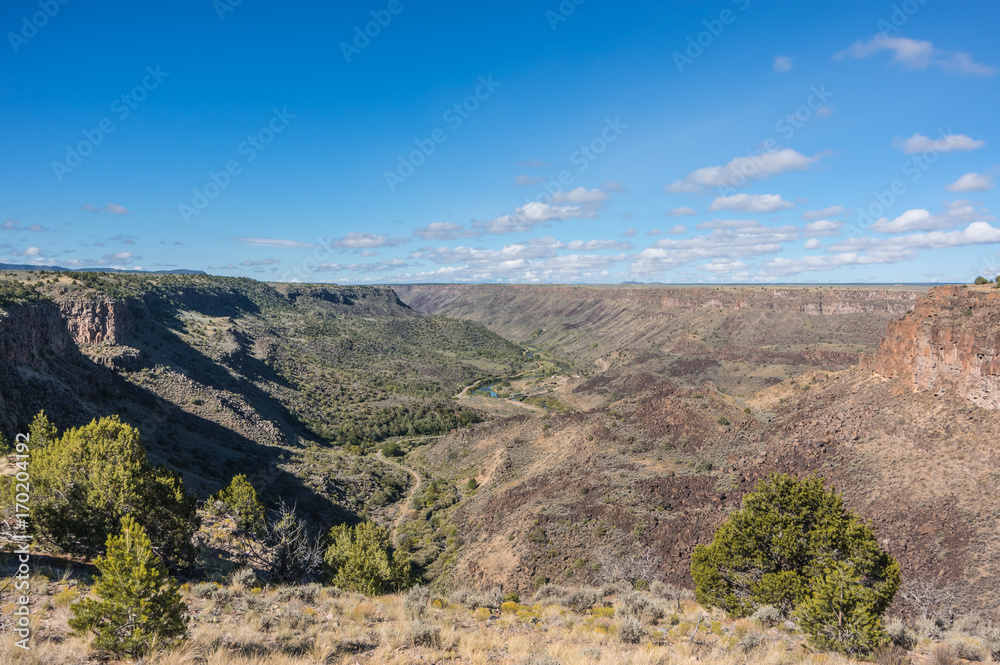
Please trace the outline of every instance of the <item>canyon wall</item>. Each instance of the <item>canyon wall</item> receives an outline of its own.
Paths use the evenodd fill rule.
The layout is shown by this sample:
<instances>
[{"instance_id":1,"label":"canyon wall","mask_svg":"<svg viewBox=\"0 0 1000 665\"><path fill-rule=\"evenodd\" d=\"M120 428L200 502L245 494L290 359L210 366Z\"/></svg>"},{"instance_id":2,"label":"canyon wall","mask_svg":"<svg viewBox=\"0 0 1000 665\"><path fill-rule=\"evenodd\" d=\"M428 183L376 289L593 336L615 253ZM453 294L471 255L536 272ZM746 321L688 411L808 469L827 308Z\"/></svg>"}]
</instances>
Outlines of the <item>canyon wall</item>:
<instances>
[{"instance_id":1,"label":"canyon wall","mask_svg":"<svg viewBox=\"0 0 1000 665\"><path fill-rule=\"evenodd\" d=\"M900 379L914 391L931 391L938 395L951 390L977 405L991 409L1000 409L1000 291L989 287L969 287L945 286L931 289L927 296L916 303L912 311L902 318L890 323L875 355L862 360L862 367L886 378Z\"/></svg>"}]
</instances>

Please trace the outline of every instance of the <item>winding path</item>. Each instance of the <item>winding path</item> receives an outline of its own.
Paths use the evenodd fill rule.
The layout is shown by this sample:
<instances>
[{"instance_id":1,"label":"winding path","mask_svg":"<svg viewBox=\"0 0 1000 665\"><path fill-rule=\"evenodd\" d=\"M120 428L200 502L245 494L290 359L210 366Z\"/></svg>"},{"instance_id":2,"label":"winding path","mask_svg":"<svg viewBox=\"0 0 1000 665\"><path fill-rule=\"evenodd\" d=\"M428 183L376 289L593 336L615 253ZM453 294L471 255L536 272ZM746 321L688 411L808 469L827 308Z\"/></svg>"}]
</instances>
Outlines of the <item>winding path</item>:
<instances>
[{"instance_id":1,"label":"winding path","mask_svg":"<svg viewBox=\"0 0 1000 665\"><path fill-rule=\"evenodd\" d=\"M391 537L394 546L396 545L398 529L405 517L407 508L411 503L413 498L420 488L422 484L422 478L416 471L384 456L380 449L376 455L379 460L387 464L405 472L412 476L415 482L404 500L398 516L393 523Z\"/></svg>"}]
</instances>

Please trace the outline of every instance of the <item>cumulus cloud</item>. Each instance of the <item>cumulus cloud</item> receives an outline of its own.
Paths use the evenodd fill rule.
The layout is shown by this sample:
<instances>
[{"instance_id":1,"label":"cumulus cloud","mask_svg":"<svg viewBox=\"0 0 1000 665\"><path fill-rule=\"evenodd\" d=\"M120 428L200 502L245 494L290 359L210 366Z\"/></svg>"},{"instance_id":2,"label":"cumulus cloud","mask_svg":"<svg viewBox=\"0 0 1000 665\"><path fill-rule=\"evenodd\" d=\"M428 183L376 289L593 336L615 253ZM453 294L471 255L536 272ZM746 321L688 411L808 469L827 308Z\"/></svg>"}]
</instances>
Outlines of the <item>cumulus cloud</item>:
<instances>
[{"instance_id":1,"label":"cumulus cloud","mask_svg":"<svg viewBox=\"0 0 1000 665\"><path fill-rule=\"evenodd\" d=\"M280 259L268 258L267 259L255 260L247 260L241 263L242 266L253 267L265 266L278 264L282 261L278 260Z\"/></svg>"},{"instance_id":2,"label":"cumulus cloud","mask_svg":"<svg viewBox=\"0 0 1000 665\"><path fill-rule=\"evenodd\" d=\"M790 57L786 56L778 56L774 58L773 68L775 72L789 72L792 68L792 62Z\"/></svg>"},{"instance_id":3,"label":"cumulus cloud","mask_svg":"<svg viewBox=\"0 0 1000 665\"><path fill-rule=\"evenodd\" d=\"M901 37L891 37L880 33L866 41L860 39L845 50L835 54L834 59L841 60L847 57L858 59L868 58L880 52L887 51L892 53L891 63L900 65L910 70L922 70L932 67L938 67L945 71L966 75L990 76L996 73L996 68L974 61L968 53L943 50L935 47L932 42Z\"/></svg>"},{"instance_id":4,"label":"cumulus cloud","mask_svg":"<svg viewBox=\"0 0 1000 665\"><path fill-rule=\"evenodd\" d=\"M721 259L715 259L709 263L699 266L699 270L718 273L729 273L747 269L751 266L739 260Z\"/></svg>"},{"instance_id":5,"label":"cumulus cloud","mask_svg":"<svg viewBox=\"0 0 1000 665\"><path fill-rule=\"evenodd\" d=\"M954 182L947 186L947 191L954 192L989 191L994 188L994 181L992 176L988 174L981 174L973 172L969 172L961 176Z\"/></svg>"},{"instance_id":6,"label":"cumulus cloud","mask_svg":"<svg viewBox=\"0 0 1000 665\"><path fill-rule=\"evenodd\" d=\"M662 239L632 257L631 270L636 275L656 274L682 265L705 259L738 259L781 252L783 243L798 239L799 233L795 226L768 227L751 220L715 220L699 225L699 228L712 229L711 233L684 239Z\"/></svg>"},{"instance_id":7,"label":"cumulus cloud","mask_svg":"<svg viewBox=\"0 0 1000 665\"><path fill-rule=\"evenodd\" d=\"M103 261L113 263L125 263L142 258L133 255L131 252L120 252L116 253L105 254L101 257Z\"/></svg>"},{"instance_id":8,"label":"cumulus cloud","mask_svg":"<svg viewBox=\"0 0 1000 665\"><path fill-rule=\"evenodd\" d=\"M820 240L813 238L806 241L804 245L805 249L809 250L818 249L821 245Z\"/></svg>"},{"instance_id":9,"label":"cumulus cloud","mask_svg":"<svg viewBox=\"0 0 1000 665\"><path fill-rule=\"evenodd\" d=\"M236 237L236 242L242 245L264 247L291 249L305 249L317 247L315 243L304 242L287 239L278 239L254 237Z\"/></svg>"},{"instance_id":10,"label":"cumulus cloud","mask_svg":"<svg viewBox=\"0 0 1000 665\"><path fill-rule=\"evenodd\" d=\"M386 247L395 247L411 241L409 238L396 238L383 234L373 234L362 232L351 232L332 243L333 247L352 249L370 249Z\"/></svg>"},{"instance_id":11,"label":"cumulus cloud","mask_svg":"<svg viewBox=\"0 0 1000 665\"><path fill-rule=\"evenodd\" d=\"M575 218L591 218L597 216L595 212L576 205L554 205L538 202L530 202L522 206L518 207L512 215L506 214L485 222L481 221L473 221L473 228L483 232L498 235L517 232L526 232L552 221L557 221Z\"/></svg>"},{"instance_id":12,"label":"cumulus cloud","mask_svg":"<svg viewBox=\"0 0 1000 665\"><path fill-rule=\"evenodd\" d=\"M970 151L985 147L985 141L973 139L965 134L951 134L943 135L939 140L933 140L916 132L912 137L894 142L903 149L904 154L913 154L929 152L940 152L944 153L958 151Z\"/></svg>"},{"instance_id":13,"label":"cumulus cloud","mask_svg":"<svg viewBox=\"0 0 1000 665\"><path fill-rule=\"evenodd\" d=\"M794 208L795 204L785 200L778 194L752 194L740 193L730 196L721 196L714 199L708 207L708 212L714 212L722 210L728 210L765 213Z\"/></svg>"},{"instance_id":14,"label":"cumulus cloud","mask_svg":"<svg viewBox=\"0 0 1000 665\"><path fill-rule=\"evenodd\" d=\"M667 233L670 235L682 235L687 232L687 228L685 225L677 224L670 228Z\"/></svg>"},{"instance_id":15,"label":"cumulus cloud","mask_svg":"<svg viewBox=\"0 0 1000 665\"><path fill-rule=\"evenodd\" d=\"M598 188L590 189L581 186L568 191L557 191L552 197L551 202L555 204L560 204L567 203L577 205L598 205L609 199L610 195L603 189Z\"/></svg>"},{"instance_id":16,"label":"cumulus cloud","mask_svg":"<svg viewBox=\"0 0 1000 665\"><path fill-rule=\"evenodd\" d=\"M687 216L696 215L697 211L692 208L688 207L678 207L670 210L664 213L664 217L672 217Z\"/></svg>"},{"instance_id":17,"label":"cumulus cloud","mask_svg":"<svg viewBox=\"0 0 1000 665\"><path fill-rule=\"evenodd\" d=\"M880 249L887 251L926 249L938 249L1000 242L1000 230L985 221L978 221L970 224L963 230L947 231L934 231L904 235L888 239L872 238L854 238L845 240L830 247L830 251L854 251Z\"/></svg>"},{"instance_id":18,"label":"cumulus cloud","mask_svg":"<svg viewBox=\"0 0 1000 665\"><path fill-rule=\"evenodd\" d=\"M663 233L660 229L656 228L654 228L648 231L644 234L648 237L653 236L659 236L663 235Z\"/></svg>"},{"instance_id":19,"label":"cumulus cloud","mask_svg":"<svg viewBox=\"0 0 1000 665\"><path fill-rule=\"evenodd\" d=\"M665 186L664 190L669 193L699 193L710 187L741 187L751 180L765 180L788 171L804 171L821 159L821 154L808 157L790 148L785 148L780 150L771 150L754 156L738 157L724 165L700 168L681 179Z\"/></svg>"},{"instance_id":20,"label":"cumulus cloud","mask_svg":"<svg viewBox=\"0 0 1000 665\"><path fill-rule=\"evenodd\" d=\"M946 209L943 213L935 215L924 209L911 209L891 220L885 217L878 219L872 226L872 230L882 233L896 234L918 231L928 231L945 230L976 221L990 221L994 218L984 209L977 209L971 201L962 199L946 203Z\"/></svg>"},{"instance_id":21,"label":"cumulus cloud","mask_svg":"<svg viewBox=\"0 0 1000 665\"><path fill-rule=\"evenodd\" d=\"M540 176L531 176L520 174L515 177L515 184L519 186L528 186L543 183L546 179Z\"/></svg>"},{"instance_id":22,"label":"cumulus cloud","mask_svg":"<svg viewBox=\"0 0 1000 665\"><path fill-rule=\"evenodd\" d=\"M834 221L822 219L805 225L804 230L805 234L811 236L833 236L839 234L844 223L840 221Z\"/></svg>"},{"instance_id":23,"label":"cumulus cloud","mask_svg":"<svg viewBox=\"0 0 1000 665\"><path fill-rule=\"evenodd\" d=\"M832 217L839 217L848 215L849 213L848 209L842 206L837 205L813 211L806 211L802 213L803 219L810 220L820 220Z\"/></svg>"}]
</instances>

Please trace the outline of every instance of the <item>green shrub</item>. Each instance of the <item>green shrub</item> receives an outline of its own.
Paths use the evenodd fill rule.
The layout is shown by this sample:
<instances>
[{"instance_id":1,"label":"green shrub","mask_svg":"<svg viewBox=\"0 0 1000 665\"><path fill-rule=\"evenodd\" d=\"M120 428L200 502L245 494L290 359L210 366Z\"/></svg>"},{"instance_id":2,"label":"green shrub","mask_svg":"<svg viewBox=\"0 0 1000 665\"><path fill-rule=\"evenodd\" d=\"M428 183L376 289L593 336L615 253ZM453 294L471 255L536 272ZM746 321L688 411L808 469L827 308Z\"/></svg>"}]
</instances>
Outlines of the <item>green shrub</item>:
<instances>
[{"instance_id":1,"label":"green shrub","mask_svg":"<svg viewBox=\"0 0 1000 665\"><path fill-rule=\"evenodd\" d=\"M766 627L774 627L781 623L785 618L778 609L771 605L762 605L751 615L750 619Z\"/></svg>"},{"instance_id":2,"label":"green shrub","mask_svg":"<svg viewBox=\"0 0 1000 665\"><path fill-rule=\"evenodd\" d=\"M990 280L986 279L985 277L979 276L977 278L976 276L974 283L977 285L982 285L990 283Z\"/></svg>"},{"instance_id":3,"label":"green shrub","mask_svg":"<svg viewBox=\"0 0 1000 665\"><path fill-rule=\"evenodd\" d=\"M385 529L368 522L354 526L342 525L332 528L329 534L329 545L324 557L324 561L328 578L332 584L342 589L373 595L381 595L407 588L413 584L410 561L400 552L393 549Z\"/></svg>"},{"instance_id":4,"label":"green shrub","mask_svg":"<svg viewBox=\"0 0 1000 665\"><path fill-rule=\"evenodd\" d=\"M833 490L827 491L822 478L799 479L784 475L773 475L744 498L742 509L732 514L717 531L710 546L698 545L692 556L691 572L696 586L696 599L704 605L724 608L732 616L746 617L763 605L773 605L785 616L795 615L815 646L834 649L853 656L868 654L888 640L881 620L902 580L898 563L879 547L873 531L845 509L841 498Z\"/></svg>"},{"instance_id":5,"label":"green shrub","mask_svg":"<svg viewBox=\"0 0 1000 665\"><path fill-rule=\"evenodd\" d=\"M233 478L228 486L210 497L209 503L221 502L224 512L231 517L239 528L258 533L262 531L265 525L265 508L255 489L249 482L244 474L239 474Z\"/></svg>"},{"instance_id":6,"label":"green shrub","mask_svg":"<svg viewBox=\"0 0 1000 665\"><path fill-rule=\"evenodd\" d=\"M109 536L106 544L107 554L94 562L100 574L92 590L101 600L86 599L72 606L73 616L68 623L77 635L92 633L95 637L93 647L100 651L137 658L148 652L153 645L168 646L182 638L186 632L185 607L174 580L168 577L166 571L154 553L151 542L142 527L129 515L121 520L121 536Z\"/></svg>"},{"instance_id":7,"label":"green shrub","mask_svg":"<svg viewBox=\"0 0 1000 665\"><path fill-rule=\"evenodd\" d=\"M32 425L48 443L41 449L33 448L31 526L34 536L68 553L89 557L104 553L108 537L116 531L123 516L132 514L148 535L157 554L169 565L191 562L194 552L191 539L199 524L194 499L185 490L183 482L176 473L149 465L137 430L114 416L94 420L88 425L66 431L58 440L41 412Z\"/></svg>"},{"instance_id":8,"label":"green shrub","mask_svg":"<svg viewBox=\"0 0 1000 665\"><path fill-rule=\"evenodd\" d=\"M397 442L391 442L382 447L382 455L388 458L395 457L401 457L405 455L405 452Z\"/></svg>"},{"instance_id":9,"label":"green shrub","mask_svg":"<svg viewBox=\"0 0 1000 665\"><path fill-rule=\"evenodd\" d=\"M718 418L718 424L725 426L729 426L730 422L727 417L723 415Z\"/></svg>"}]
</instances>

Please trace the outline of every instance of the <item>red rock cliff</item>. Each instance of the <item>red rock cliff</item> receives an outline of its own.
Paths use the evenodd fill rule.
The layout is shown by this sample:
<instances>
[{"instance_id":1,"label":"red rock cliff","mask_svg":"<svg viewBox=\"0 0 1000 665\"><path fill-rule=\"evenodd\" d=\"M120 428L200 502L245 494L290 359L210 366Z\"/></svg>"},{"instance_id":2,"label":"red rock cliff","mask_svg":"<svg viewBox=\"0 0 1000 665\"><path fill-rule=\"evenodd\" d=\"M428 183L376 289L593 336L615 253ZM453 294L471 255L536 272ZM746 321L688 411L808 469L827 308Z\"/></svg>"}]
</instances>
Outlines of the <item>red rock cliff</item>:
<instances>
[{"instance_id":1,"label":"red rock cliff","mask_svg":"<svg viewBox=\"0 0 1000 665\"><path fill-rule=\"evenodd\" d=\"M933 391L937 393L953 390L976 405L991 409L1000 409L1000 358L997 353L1000 346L1000 291L991 288L946 286L934 288L901 319L891 322L876 354L862 362L862 366L884 377L901 379L915 391Z\"/></svg>"}]
</instances>

